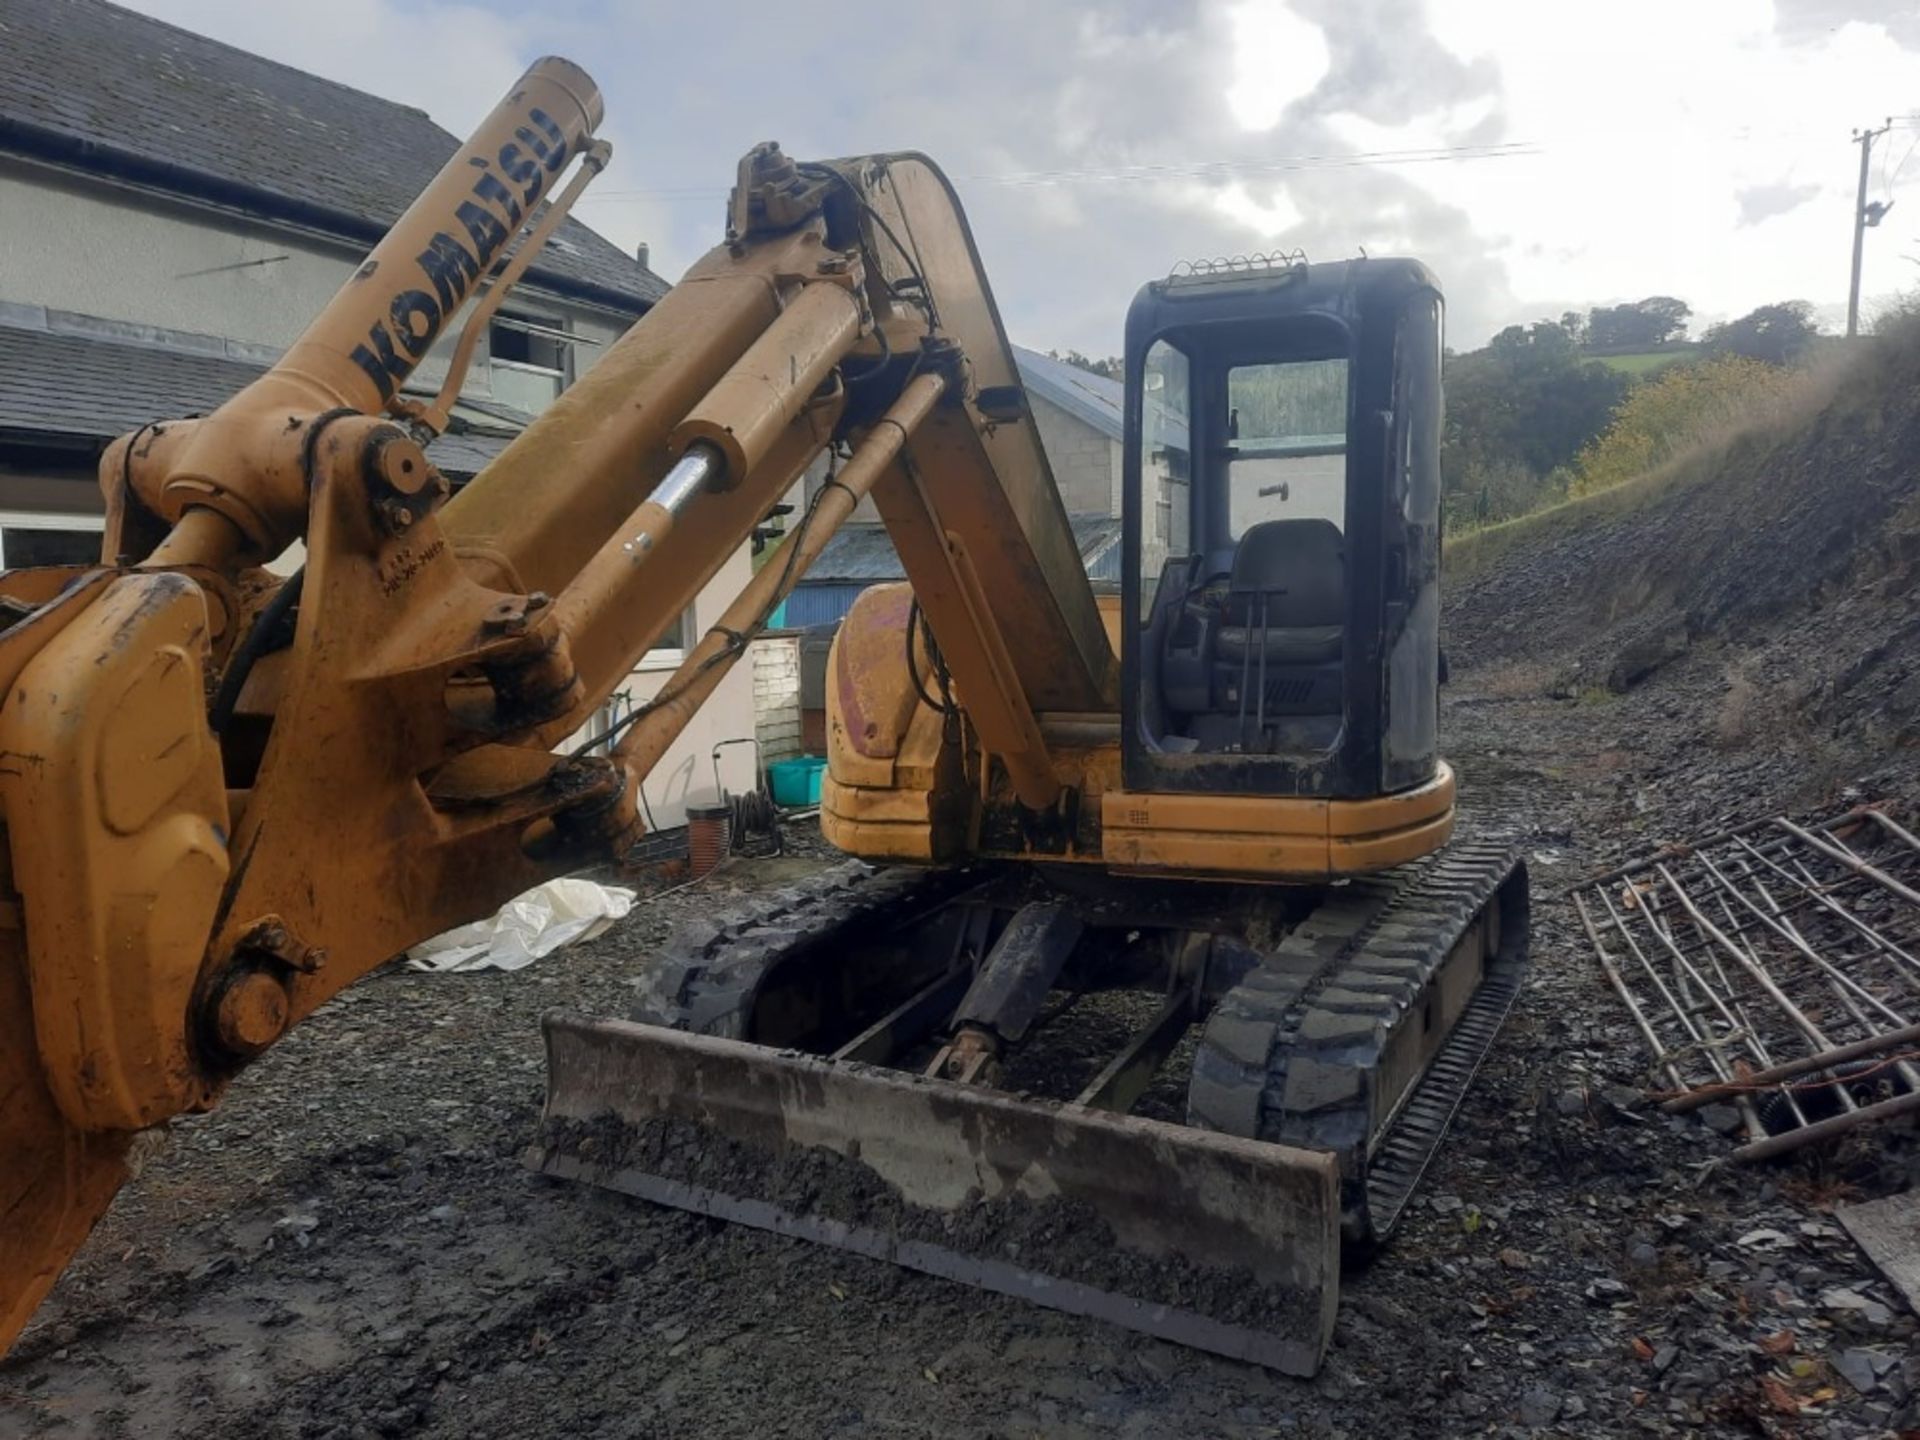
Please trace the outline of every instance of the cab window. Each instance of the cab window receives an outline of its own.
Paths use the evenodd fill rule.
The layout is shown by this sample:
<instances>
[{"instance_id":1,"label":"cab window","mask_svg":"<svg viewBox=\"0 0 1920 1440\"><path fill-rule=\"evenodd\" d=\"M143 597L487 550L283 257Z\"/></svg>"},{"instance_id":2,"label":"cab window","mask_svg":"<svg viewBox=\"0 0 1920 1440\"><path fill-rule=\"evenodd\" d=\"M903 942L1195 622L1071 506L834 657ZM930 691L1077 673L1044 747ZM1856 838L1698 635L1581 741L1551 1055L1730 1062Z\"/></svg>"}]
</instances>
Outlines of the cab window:
<instances>
[{"instance_id":1,"label":"cab window","mask_svg":"<svg viewBox=\"0 0 1920 1440\"><path fill-rule=\"evenodd\" d=\"M1228 369L1226 439L1229 537L1237 541L1252 525L1274 520L1324 519L1345 530L1348 390L1348 362L1344 357L1239 365Z\"/></svg>"}]
</instances>

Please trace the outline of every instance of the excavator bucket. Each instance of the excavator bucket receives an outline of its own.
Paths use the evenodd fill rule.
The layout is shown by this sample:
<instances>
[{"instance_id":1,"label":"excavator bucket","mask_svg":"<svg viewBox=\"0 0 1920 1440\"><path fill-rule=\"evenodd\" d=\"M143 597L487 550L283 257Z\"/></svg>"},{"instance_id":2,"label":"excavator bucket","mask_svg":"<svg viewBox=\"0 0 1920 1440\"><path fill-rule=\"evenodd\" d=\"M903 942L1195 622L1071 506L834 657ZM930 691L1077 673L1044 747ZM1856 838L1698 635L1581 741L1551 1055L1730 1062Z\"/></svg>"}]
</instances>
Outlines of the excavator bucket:
<instances>
[{"instance_id":1,"label":"excavator bucket","mask_svg":"<svg viewBox=\"0 0 1920 1440\"><path fill-rule=\"evenodd\" d=\"M1315 1373L1332 1333L1340 1279L1338 1173L1333 1156L1072 1105L1021 1098L953 1082L627 1021L550 1013L544 1023L550 1081L541 1135L527 1157L532 1169L751 1227L830 1246L1298 1376Z\"/></svg>"},{"instance_id":2,"label":"excavator bucket","mask_svg":"<svg viewBox=\"0 0 1920 1440\"><path fill-rule=\"evenodd\" d=\"M0 1355L11 1345L72 1255L107 1208L129 1171L128 1156L134 1137L124 1132L85 1133L64 1118L49 1091L34 1030L23 933L0 927L0 1152L8 1159L0 1177ZM18 919L19 901L9 900L7 906Z\"/></svg>"}]
</instances>

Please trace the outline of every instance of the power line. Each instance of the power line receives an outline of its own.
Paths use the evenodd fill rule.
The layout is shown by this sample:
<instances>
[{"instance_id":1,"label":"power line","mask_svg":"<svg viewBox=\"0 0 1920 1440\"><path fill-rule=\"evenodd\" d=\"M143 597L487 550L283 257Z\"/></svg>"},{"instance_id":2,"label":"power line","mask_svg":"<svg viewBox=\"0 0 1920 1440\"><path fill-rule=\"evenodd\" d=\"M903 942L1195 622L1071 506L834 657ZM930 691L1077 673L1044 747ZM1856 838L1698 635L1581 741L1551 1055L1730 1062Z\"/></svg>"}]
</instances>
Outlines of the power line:
<instances>
[{"instance_id":1,"label":"power line","mask_svg":"<svg viewBox=\"0 0 1920 1440\"><path fill-rule=\"evenodd\" d=\"M1211 176L1250 173L1283 173L1308 169L1343 168L1404 163L1436 163L1524 156L1542 153L1539 147L1525 141L1486 145L1462 145L1403 150L1293 157L1273 160L1234 160L1105 168L1069 169L961 177L969 182L1017 185L1119 181L1170 178L1207 178Z\"/></svg>"},{"instance_id":2,"label":"power line","mask_svg":"<svg viewBox=\"0 0 1920 1440\"><path fill-rule=\"evenodd\" d=\"M1542 148L1528 141L1285 157L1269 160L1218 160L1145 165L963 174L953 177L958 183L1018 187L1220 178L1249 174L1276 174L1306 171L1515 158L1545 153ZM583 197L582 201L707 199L728 193L724 186L600 191Z\"/></svg>"},{"instance_id":3,"label":"power line","mask_svg":"<svg viewBox=\"0 0 1920 1440\"><path fill-rule=\"evenodd\" d=\"M1920 148L1920 133L1916 133L1915 139L1909 144L1898 165L1894 167L1890 177L1886 178L1883 192L1887 202L1891 205L1893 189L1914 153L1916 148ZM1883 177L1886 173L1885 159L1883 155Z\"/></svg>"}]
</instances>

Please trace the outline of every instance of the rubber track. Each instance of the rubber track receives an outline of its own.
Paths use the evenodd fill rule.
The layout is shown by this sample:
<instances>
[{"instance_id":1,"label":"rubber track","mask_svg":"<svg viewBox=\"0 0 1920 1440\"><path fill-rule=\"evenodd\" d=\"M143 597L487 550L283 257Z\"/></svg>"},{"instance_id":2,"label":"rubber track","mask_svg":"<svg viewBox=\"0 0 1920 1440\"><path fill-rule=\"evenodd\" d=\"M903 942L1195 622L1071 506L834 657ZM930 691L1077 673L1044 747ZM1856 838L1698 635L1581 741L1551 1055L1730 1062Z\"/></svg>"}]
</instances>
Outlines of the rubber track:
<instances>
[{"instance_id":1,"label":"rubber track","mask_svg":"<svg viewBox=\"0 0 1920 1440\"><path fill-rule=\"evenodd\" d=\"M762 982L777 963L802 954L814 944L842 933L846 927L887 927L911 919L948 897L971 878L966 871L930 871L901 867L878 868L851 859L797 885L755 895L751 905L684 922L673 931L655 960L647 966L631 1020L735 1039L751 1039L746 1030Z\"/></svg>"},{"instance_id":2,"label":"rubber track","mask_svg":"<svg viewBox=\"0 0 1920 1440\"><path fill-rule=\"evenodd\" d=\"M1425 1073L1375 1147L1365 1178L1366 1202L1363 1226L1354 1239L1360 1246L1375 1244L1391 1233L1445 1135L1479 1065L1497 1035L1518 992L1525 968L1523 964L1504 964L1491 969Z\"/></svg>"},{"instance_id":3,"label":"rubber track","mask_svg":"<svg viewBox=\"0 0 1920 1440\"><path fill-rule=\"evenodd\" d=\"M1463 932L1520 864L1509 840L1457 839L1442 852L1394 871L1339 888L1218 1003L1207 1022L1193 1063L1188 1122L1246 1137L1332 1151L1341 1158L1347 1237L1357 1243L1377 1243L1396 1220L1406 1194L1398 1193L1389 1214L1370 1214L1366 1171L1373 1142L1374 1086L1379 1060L1394 1026L1413 1017L1410 1010ZM1418 1125L1426 1144L1405 1189L1409 1191L1472 1074L1472 1065L1444 1046L1428 1070L1437 1083L1412 1087L1406 1102L1421 1099L1423 1121L1442 1111L1439 1126ZM1481 1007L1469 1006L1461 1021L1476 1037L1488 1030ZM1502 953L1524 953L1524 922L1515 934L1502 935ZM1475 1065L1490 1031L1469 1057Z\"/></svg>"},{"instance_id":4,"label":"rubber track","mask_svg":"<svg viewBox=\"0 0 1920 1440\"><path fill-rule=\"evenodd\" d=\"M1344 1229L1355 1246L1378 1244L1391 1231L1517 991L1517 970L1496 967L1385 1131L1373 1134L1373 1083L1381 1050L1462 933L1520 863L1510 841L1458 839L1434 856L1327 891L1326 900L1220 1000L1208 1017L1195 1055L1189 1089L1189 1123L1232 1134L1335 1152L1342 1162ZM926 915L980 877L968 872L884 868L851 859L799 885L756 896L751 905L685 922L674 931L646 973L631 1019L743 1040L762 984L775 965L853 932L871 936ZM1503 951L1524 953L1525 923L1503 937Z\"/></svg>"}]
</instances>

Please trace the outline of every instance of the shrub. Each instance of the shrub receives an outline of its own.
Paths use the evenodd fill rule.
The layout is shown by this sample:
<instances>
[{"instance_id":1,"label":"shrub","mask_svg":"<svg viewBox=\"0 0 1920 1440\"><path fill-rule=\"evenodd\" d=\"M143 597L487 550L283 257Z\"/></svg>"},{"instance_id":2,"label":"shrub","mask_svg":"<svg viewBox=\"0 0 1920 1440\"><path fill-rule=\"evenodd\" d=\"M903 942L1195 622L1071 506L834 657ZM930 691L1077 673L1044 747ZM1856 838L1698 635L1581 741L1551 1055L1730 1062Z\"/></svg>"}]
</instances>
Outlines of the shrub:
<instances>
[{"instance_id":1,"label":"shrub","mask_svg":"<svg viewBox=\"0 0 1920 1440\"><path fill-rule=\"evenodd\" d=\"M1575 459L1572 494L1583 495L1607 489L1652 471L1691 448L1728 438L1738 431L1771 419L1800 387L1802 379L1794 371L1741 356L1726 356L1703 363L1673 366L1632 389L1616 409L1606 429Z\"/></svg>"}]
</instances>

